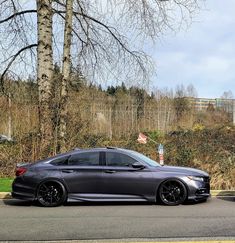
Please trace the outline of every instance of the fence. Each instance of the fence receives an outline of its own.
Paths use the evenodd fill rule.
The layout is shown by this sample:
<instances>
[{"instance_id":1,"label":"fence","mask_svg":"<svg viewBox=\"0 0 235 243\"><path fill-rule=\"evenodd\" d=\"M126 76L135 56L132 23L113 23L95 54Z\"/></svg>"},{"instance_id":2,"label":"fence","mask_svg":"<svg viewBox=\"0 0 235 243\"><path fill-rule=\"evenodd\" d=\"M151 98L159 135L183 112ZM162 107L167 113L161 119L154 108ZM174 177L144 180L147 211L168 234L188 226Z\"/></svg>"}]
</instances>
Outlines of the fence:
<instances>
[{"instance_id":1,"label":"fence","mask_svg":"<svg viewBox=\"0 0 235 243\"><path fill-rule=\"evenodd\" d=\"M69 102L69 117L68 121L71 132L69 129L68 134L75 132L73 127L80 126L86 127L89 133L98 134L103 134L110 138L119 137L136 132L156 130L164 132L168 132L178 127L189 129L192 128L195 123L206 123L202 119L207 119L207 125L213 125L220 122L235 122L234 100L233 103L233 113L229 113L220 108L218 111L212 112L205 109L203 110L198 110L192 103L189 109L181 109L180 118L177 109L172 99L162 99L158 100L153 103L148 102L138 103L134 102L131 100L119 100L115 102L96 98L98 99L86 99L77 101L75 100ZM5 134L17 136L38 131L38 107L35 105L16 102L12 101L9 108L9 103L7 99L2 98L0 101L0 134ZM208 117L213 117L209 122ZM53 113L57 116L58 111Z\"/></svg>"}]
</instances>

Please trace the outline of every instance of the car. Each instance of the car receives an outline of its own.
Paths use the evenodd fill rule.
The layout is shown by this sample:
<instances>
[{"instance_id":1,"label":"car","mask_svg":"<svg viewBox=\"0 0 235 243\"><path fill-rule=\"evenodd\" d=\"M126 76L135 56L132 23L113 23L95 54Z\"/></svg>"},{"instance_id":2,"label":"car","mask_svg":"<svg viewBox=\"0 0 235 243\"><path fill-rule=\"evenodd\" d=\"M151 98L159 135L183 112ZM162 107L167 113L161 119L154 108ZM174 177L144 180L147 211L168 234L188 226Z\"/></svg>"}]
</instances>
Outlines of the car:
<instances>
[{"instance_id":1,"label":"car","mask_svg":"<svg viewBox=\"0 0 235 243\"><path fill-rule=\"evenodd\" d=\"M12 185L12 198L36 201L43 206L50 207L62 205L67 201L78 201L82 202L91 201L139 201L160 202L166 205L178 205L183 203L187 200L204 201L210 196L210 180L209 176L206 172L192 168L171 166L162 166L155 161L136 151L119 148L108 147L104 148L78 149L33 163L20 165L16 170L16 177Z\"/></svg>"}]
</instances>

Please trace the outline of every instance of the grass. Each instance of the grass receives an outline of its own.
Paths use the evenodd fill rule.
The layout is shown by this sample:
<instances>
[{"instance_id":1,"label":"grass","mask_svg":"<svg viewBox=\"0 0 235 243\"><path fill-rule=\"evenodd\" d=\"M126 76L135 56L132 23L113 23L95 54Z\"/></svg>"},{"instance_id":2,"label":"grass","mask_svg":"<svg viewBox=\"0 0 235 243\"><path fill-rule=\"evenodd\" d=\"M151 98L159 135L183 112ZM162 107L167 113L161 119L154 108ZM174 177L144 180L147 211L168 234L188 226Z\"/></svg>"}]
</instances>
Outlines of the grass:
<instances>
[{"instance_id":1,"label":"grass","mask_svg":"<svg viewBox=\"0 0 235 243\"><path fill-rule=\"evenodd\" d=\"M12 178L0 178L0 192L9 192L13 189L11 187L13 180Z\"/></svg>"}]
</instances>

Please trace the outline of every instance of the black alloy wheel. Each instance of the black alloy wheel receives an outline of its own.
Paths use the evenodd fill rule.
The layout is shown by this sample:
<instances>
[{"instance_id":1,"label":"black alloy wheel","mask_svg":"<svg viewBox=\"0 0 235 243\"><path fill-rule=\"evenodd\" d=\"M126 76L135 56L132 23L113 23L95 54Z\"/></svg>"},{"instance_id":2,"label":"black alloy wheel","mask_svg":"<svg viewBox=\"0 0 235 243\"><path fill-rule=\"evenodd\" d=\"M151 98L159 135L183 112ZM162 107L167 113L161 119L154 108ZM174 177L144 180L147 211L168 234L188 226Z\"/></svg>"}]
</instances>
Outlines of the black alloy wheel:
<instances>
[{"instance_id":1,"label":"black alloy wheel","mask_svg":"<svg viewBox=\"0 0 235 243\"><path fill-rule=\"evenodd\" d=\"M159 194L158 194L160 199L163 204L173 206L181 204L186 200L187 196L187 190L184 184L180 181L176 179L172 180L172 179L166 181L161 184L159 190Z\"/></svg>"},{"instance_id":2,"label":"black alloy wheel","mask_svg":"<svg viewBox=\"0 0 235 243\"><path fill-rule=\"evenodd\" d=\"M64 203L66 199L66 191L62 183L56 182L46 181L48 182L44 182L38 187L37 194L37 199L40 205L47 207L55 207L60 205Z\"/></svg>"}]
</instances>

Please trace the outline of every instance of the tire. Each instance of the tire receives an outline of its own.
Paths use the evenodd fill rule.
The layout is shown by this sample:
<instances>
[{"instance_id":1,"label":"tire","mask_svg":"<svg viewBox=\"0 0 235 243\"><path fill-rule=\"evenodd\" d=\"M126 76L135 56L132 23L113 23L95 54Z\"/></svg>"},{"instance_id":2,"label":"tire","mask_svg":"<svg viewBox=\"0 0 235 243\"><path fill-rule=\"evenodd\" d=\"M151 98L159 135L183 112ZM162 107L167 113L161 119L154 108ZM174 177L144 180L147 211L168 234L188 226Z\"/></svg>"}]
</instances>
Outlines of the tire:
<instances>
[{"instance_id":1,"label":"tire","mask_svg":"<svg viewBox=\"0 0 235 243\"><path fill-rule=\"evenodd\" d=\"M67 198L67 194L64 186L62 183L54 181L46 181L42 183L41 183L38 188L37 191L37 200L40 205L46 207L54 207L62 205L65 202Z\"/></svg>"},{"instance_id":2,"label":"tire","mask_svg":"<svg viewBox=\"0 0 235 243\"><path fill-rule=\"evenodd\" d=\"M184 184L184 183L177 179L171 179L164 181L160 186L158 192L158 196L163 204L171 206L175 206L181 204L186 200L187 196L187 190L185 185Z\"/></svg>"}]
</instances>

